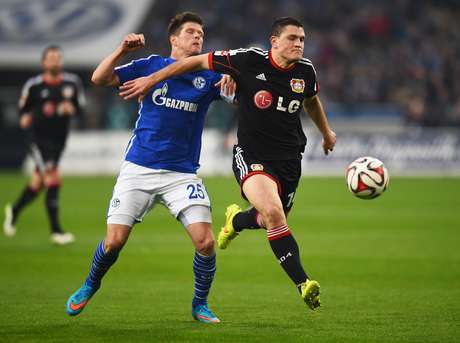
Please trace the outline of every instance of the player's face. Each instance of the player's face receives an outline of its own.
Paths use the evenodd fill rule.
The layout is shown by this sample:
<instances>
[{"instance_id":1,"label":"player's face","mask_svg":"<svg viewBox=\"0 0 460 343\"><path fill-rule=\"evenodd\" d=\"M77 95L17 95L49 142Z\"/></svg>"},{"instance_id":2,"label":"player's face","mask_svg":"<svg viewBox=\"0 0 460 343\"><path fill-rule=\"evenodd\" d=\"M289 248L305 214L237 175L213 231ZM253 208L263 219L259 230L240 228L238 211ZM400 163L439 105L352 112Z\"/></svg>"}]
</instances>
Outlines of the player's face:
<instances>
[{"instance_id":1,"label":"player's face","mask_svg":"<svg viewBox=\"0 0 460 343\"><path fill-rule=\"evenodd\" d=\"M43 68L45 72L49 72L53 74L57 74L62 70L63 62L62 54L60 50L49 50L46 54L42 62Z\"/></svg>"},{"instance_id":2,"label":"player's face","mask_svg":"<svg viewBox=\"0 0 460 343\"><path fill-rule=\"evenodd\" d=\"M188 56L197 55L201 53L203 44L204 32L202 27L200 24L192 22L187 22L183 24L181 29L178 35L173 37L173 47L183 51L184 54Z\"/></svg>"},{"instance_id":3,"label":"player's face","mask_svg":"<svg viewBox=\"0 0 460 343\"><path fill-rule=\"evenodd\" d=\"M284 59L291 63L300 60L303 56L305 35L304 28L291 25L286 25L278 38L277 36L272 37L272 47L277 54Z\"/></svg>"}]
</instances>

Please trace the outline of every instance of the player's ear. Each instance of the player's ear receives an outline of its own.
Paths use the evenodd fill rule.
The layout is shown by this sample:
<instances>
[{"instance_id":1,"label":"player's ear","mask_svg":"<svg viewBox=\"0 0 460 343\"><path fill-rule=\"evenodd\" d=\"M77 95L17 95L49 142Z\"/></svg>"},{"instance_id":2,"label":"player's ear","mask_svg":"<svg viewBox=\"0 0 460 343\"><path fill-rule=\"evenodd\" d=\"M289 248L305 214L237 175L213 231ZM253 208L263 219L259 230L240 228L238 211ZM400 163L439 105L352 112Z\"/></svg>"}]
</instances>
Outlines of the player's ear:
<instances>
[{"instance_id":1,"label":"player's ear","mask_svg":"<svg viewBox=\"0 0 460 343\"><path fill-rule=\"evenodd\" d=\"M270 36L270 42L272 47L275 48L278 46L278 38L280 37L274 36Z\"/></svg>"},{"instance_id":2,"label":"player's ear","mask_svg":"<svg viewBox=\"0 0 460 343\"><path fill-rule=\"evenodd\" d=\"M171 47L175 46L177 43L177 36L175 35L171 35L169 38L169 40Z\"/></svg>"}]
</instances>

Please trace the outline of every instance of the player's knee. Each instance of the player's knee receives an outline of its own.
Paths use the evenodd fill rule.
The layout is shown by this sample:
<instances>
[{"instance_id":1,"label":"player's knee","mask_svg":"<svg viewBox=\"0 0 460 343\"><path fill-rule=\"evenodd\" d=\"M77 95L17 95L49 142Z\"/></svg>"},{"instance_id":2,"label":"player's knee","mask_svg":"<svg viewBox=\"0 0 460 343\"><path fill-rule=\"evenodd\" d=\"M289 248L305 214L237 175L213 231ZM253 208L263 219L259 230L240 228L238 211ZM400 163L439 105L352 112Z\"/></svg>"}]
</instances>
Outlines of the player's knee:
<instances>
[{"instance_id":1,"label":"player's knee","mask_svg":"<svg viewBox=\"0 0 460 343\"><path fill-rule=\"evenodd\" d=\"M53 167L51 167L46 169L44 174L43 181L46 187L51 187L60 185L61 181L59 172L58 172L57 168Z\"/></svg>"},{"instance_id":2,"label":"player's knee","mask_svg":"<svg viewBox=\"0 0 460 343\"><path fill-rule=\"evenodd\" d=\"M29 188L36 192L39 192L42 188L43 184L41 180L42 179L32 179L29 183Z\"/></svg>"},{"instance_id":3,"label":"player's knee","mask_svg":"<svg viewBox=\"0 0 460 343\"><path fill-rule=\"evenodd\" d=\"M117 238L113 238L109 239L106 239L104 242L104 249L105 253L110 253L121 250L125 243L126 242L121 239Z\"/></svg>"},{"instance_id":4,"label":"player's knee","mask_svg":"<svg viewBox=\"0 0 460 343\"><path fill-rule=\"evenodd\" d=\"M213 238L211 237L205 237L207 238L200 239L196 244L196 248L199 253L205 255L210 255L214 252L215 242Z\"/></svg>"},{"instance_id":5,"label":"player's knee","mask_svg":"<svg viewBox=\"0 0 460 343\"><path fill-rule=\"evenodd\" d=\"M41 175L37 172L32 173L32 177L29 183L29 187L35 191L37 192L40 191L43 185L43 179Z\"/></svg>"},{"instance_id":6,"label":"player's knee","mask_svg":"<svg viewBox=\"0 0 460 343\"><path fill-rule=\"evenodd\" d=\"M279 206L275 204L268 204L261 212L261 213L263 220L267 227L282 225L286 220L282 206Z\"/></svg>"}]
</instances>

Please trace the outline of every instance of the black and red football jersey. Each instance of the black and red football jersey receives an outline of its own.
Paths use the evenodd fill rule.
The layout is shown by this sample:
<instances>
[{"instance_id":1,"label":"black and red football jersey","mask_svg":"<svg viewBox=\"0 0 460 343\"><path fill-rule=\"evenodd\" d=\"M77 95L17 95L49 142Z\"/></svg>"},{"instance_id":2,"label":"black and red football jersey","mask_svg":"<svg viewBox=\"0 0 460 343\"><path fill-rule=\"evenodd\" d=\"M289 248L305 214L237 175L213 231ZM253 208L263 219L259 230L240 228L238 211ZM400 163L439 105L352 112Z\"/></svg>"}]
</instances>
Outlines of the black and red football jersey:
<instances>
[{"instance_id":1,"label":"black and red football jersey","mask_svg":"<svg viewBox=\"0 0 460 343\"><path fill-rule=\"evenodd\" d=\"M224 51L215 51L208 55L210 68L216 72L230 74L235 80L237 84L237 90L236 94L240 108L238 122L238 145L255 157L264 160L283 160L300 158L306 143L306 137L303 131L300 118L303 100L316 95L319 90L314 67L308 59L303 58L289 68L282 68L272 59L271 52L255 48Z\"/></svg>"},{"instance_id":2,"label":"black and red football jersey","mask_svg":"<svg viewBox=\"0 0 460 343\"><path fill-rule=\"evenodd\" d=\"M78 113L84 104L85 100L81 81L77 75L69 73L62 73L60 78L52 82L46 79L43 74L38 75L29 79L23 87L19 104L19 110L21 115L25 113L32 113L33 119L31 130L33 139L39 139L44 138L58 142L65 141L68 133L70 120L71 116L64 114L62 110L62 105L64 101L70 101L73 105Z\"/></svg>"}]
</instances>

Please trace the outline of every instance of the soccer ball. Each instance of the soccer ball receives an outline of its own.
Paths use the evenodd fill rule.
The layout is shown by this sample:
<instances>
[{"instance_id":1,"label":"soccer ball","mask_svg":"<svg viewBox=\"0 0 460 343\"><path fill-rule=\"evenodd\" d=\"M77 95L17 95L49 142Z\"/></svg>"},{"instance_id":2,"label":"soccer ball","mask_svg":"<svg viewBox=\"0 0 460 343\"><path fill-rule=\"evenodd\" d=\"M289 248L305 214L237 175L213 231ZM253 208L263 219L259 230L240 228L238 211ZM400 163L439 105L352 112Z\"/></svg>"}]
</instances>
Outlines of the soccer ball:
<instances>
[{"instance_id":1,"label":"soccer ball","mask_svg":"<svg viewBox=\"0 0 460 343\"><path fill-rule=\"evenodd\" d=\"M348 188L352 194L361 199L372 199L381 195L386 189L389 183L389 174L383 163L378 159L371 157L360 157L350 164L347 169L346 177Z\"/></svg>"}]
</instances>

